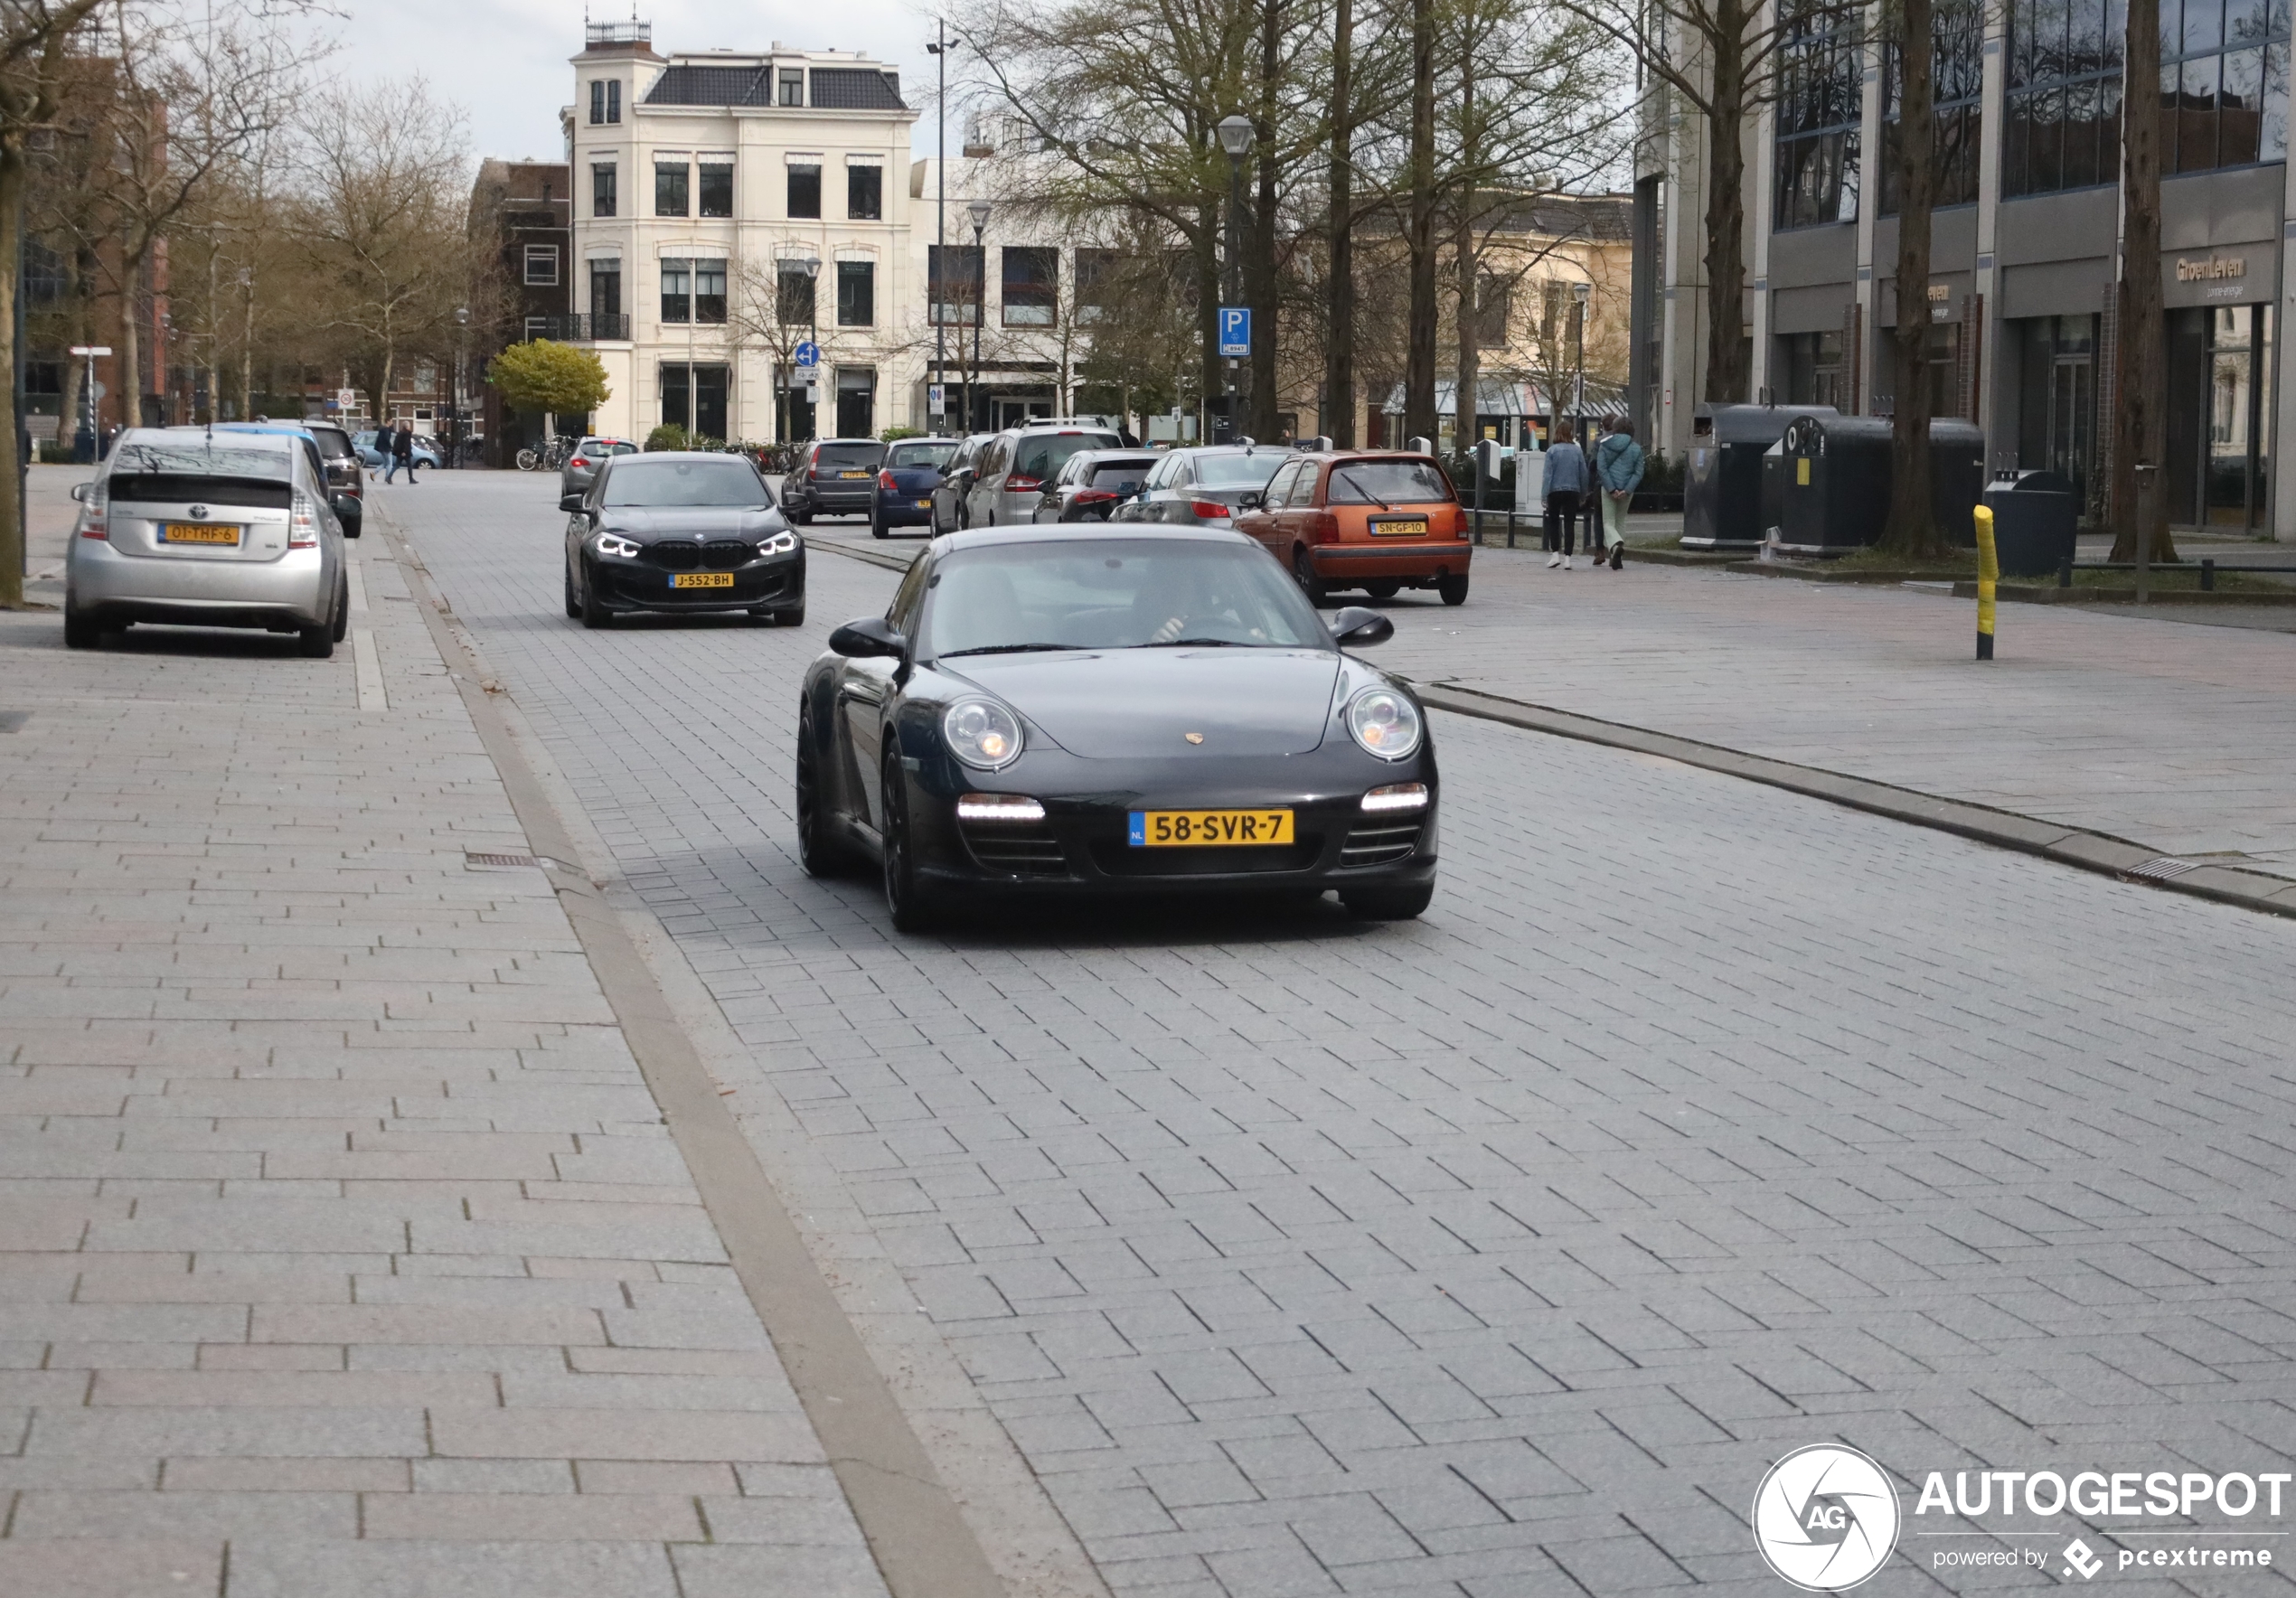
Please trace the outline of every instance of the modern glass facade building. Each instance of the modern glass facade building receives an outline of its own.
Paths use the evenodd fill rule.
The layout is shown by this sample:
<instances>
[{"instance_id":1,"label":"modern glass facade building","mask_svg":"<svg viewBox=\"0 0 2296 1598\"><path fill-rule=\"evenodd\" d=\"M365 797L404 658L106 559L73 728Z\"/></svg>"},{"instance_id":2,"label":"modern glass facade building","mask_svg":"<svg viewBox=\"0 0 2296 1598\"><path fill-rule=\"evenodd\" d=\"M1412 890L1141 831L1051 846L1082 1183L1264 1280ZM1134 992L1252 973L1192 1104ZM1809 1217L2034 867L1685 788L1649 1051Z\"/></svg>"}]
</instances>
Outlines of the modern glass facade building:
<instances>
[{"instance_id":1,"label":"modern glass facade building","mask_svg":"<svg viewBox=\"0 0 2296 1598\"><path fill-rule=\"evenodd\" d=\"M1793 33L1776 55L1772 96L1747 132L1749 396L1885 414L1895 403L1890 337L1904 302L1929 323L1928 387L1934 414L1969 418L1986 428L1993 466L2056 468L2098 495L2111 446L2113 303L2122 242L2122 0L1940 0L1935 40L1939 143L1930 281L1905 296L1895 280L1897 197L1888 174L1897 120L1896 52L1873 33L1820 21ZM2274 459L2283 436L2296 447L2296 391L2279 371L2284 240L2296 237L2287 155L2291 0L2161 0L2162 278L2169 318L2167 493L2173 523L2296 538L2296 494L2284 494ZM1639 314L1649 341L1640 398L1661 441L1675 450L1689 446L1705 356L1700 124L1646 115L1640 165L1656 260Z\"/></svg>"}]
</instances>

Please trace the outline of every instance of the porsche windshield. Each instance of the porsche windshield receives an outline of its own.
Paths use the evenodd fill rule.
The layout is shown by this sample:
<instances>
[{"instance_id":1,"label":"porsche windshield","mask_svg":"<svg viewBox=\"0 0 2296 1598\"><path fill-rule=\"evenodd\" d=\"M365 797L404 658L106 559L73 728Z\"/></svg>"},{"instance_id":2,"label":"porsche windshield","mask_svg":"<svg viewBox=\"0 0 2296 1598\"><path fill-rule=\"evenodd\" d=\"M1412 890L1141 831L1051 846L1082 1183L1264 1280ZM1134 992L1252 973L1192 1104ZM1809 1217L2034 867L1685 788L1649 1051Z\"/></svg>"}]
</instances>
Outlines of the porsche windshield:
<instances>
[{"instance_id":1,"label":"porsche windshield","mask_svg":"<svg viewBox=\"0 0 2296 1598\"><path fill-rule=\"evenodd\" d=\"M767 489L755 470L744 461L732 458L718 461L643 461L626 458L616 462L607 479L602 503L606 507L643 508L710 507L725 508L763 508L770 503Z\"/></svg>"},{"instance_id":2,"label":"porsche windshield","mask_svg":"<svg viewBox=\"0 0 2296 1598\"><path fill-rule=\"evenodd\" d=\"M1329 634L1290 578L1257 547L1205 540L1030 541L960 550L942 559L931 580L924 625L926 655L941 657L1027 651L1205 646L1332 648Z\"/></svg>"}]
</instances>

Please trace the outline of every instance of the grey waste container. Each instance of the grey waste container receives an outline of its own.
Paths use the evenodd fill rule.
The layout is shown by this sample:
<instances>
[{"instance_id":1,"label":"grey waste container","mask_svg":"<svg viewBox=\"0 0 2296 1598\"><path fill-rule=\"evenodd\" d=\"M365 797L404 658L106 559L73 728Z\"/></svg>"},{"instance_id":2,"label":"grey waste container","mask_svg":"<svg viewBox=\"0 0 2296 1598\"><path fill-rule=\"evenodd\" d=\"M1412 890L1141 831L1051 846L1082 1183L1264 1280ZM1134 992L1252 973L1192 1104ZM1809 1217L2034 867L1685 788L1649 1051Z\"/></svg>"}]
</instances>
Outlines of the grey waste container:
<instances>
[{"instance_id":1,"label":"grey waste container","mask_svg":"<svg viewBox=\"0 0 2296 1598\"><path fill-rule=\"evenodd\" d=\"M1763 514L1762 456L1798 418L1831 418L1840 415L1832 407L1731 405L1714 409L1712 435L1693 442L1685 476L1683 547L1691 549L1752 548L1763 541L1767 524Z\"/></svg>"},{"instance_id":2,"label":"grey waste container","mask_svg":"<svg viewBox=\"0 0 2296 1598\"><path fill-rule=\"evenodd\" d=\"M1836 553L1877 543L1886 525L1892 479L1892 421L1886 418L1804 416L1797 418L1781 439L1779 527L1783 547L1802 553ZM1984 435L1974 424L1940 418L1931 421L1932 506L1936 523L1951 537L1972 526L1983 467Z\"/></svg>"},{"instance_id":3,"label":"grey waste container","mask_svg":"<svg viewBox=\"0 0 2296 1598\"><path fill-rule=\"evenodd\" d=\"M1993 512L1997 555L2002 577L2043 577L2056 573L2061 562L2075 554L2078 520L2078 506L2072 480L2065 475L2048 471L2004 472L1984 489L1983 503ZM1964 542L1974 545L1973 523Z\"/></svg>"}]
</instances>

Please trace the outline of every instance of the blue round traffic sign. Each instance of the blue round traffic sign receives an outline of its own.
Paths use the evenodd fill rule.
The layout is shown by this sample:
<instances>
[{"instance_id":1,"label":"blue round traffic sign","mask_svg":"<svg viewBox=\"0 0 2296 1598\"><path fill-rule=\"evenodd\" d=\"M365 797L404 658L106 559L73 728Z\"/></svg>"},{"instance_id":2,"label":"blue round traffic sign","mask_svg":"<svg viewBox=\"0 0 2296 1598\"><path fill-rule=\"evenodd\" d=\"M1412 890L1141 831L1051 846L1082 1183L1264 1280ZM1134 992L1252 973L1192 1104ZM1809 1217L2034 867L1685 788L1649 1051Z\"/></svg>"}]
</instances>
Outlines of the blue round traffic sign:
<instances>
[{"instance_id":1,"label":"blue round traffic sign","mask_svg":"<svg viewBox=\"0 0 2296 1598\"><path fill-rule=\"evenodd\" d=\"M798 343L795 350L795 362L798 367L812 367L817 365L819 361L819 350L817 345L810 341Z\"/></svg>"}]
</instances>

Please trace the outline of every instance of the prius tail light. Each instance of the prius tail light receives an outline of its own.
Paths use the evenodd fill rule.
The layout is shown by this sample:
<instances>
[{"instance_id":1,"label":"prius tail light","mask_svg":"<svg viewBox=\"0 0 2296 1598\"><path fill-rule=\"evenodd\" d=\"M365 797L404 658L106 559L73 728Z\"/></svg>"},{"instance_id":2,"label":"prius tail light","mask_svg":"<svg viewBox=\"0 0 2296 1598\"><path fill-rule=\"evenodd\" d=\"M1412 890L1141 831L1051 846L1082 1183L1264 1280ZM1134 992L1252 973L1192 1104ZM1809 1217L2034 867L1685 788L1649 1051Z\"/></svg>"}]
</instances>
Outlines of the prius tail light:
<instances>
[{"instance_id":1,"label":"prius tail light","mask_svg":"<svg viewBox=\"0 0 2296 1598\"><path fill-rule=\"evenodd\" d=\"M295 494L292 504L289 542L289 549L316 547L319 541L319 532L313 503L306 494L299 492Z\"/></svg>"},{"instance_id":2,"label":"prius tail light","mask_svg":"<svg viewBox=\"0 0 2296 1598\"><path fill-rule=\"evenodd\" d=\"M89 487L83 504L83 519L80 531L80 537L108 541L107 497L103 484L98 483Z\"/></svg>"}]
</instances>

